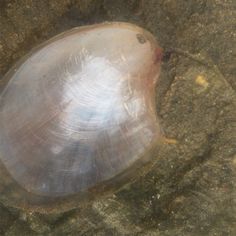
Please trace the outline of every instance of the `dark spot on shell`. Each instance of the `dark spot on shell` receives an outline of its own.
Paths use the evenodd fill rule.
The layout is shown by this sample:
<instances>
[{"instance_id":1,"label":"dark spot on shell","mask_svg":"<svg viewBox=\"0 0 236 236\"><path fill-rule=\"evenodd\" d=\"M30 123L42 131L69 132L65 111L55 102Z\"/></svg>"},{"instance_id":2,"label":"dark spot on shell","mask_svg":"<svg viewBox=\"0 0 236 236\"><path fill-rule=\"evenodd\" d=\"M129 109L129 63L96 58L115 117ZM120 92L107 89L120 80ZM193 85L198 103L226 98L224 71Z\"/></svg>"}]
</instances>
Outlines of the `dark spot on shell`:
<instances>
[{"instance_id":1,"label":"dark spot on shell","mask_svg":"<svg viewBox=\"0 0 236 236\"><path fill-rule=\"evenodd\" d=\"M146 41L145 37L141 34L137 34L136 36L138 40L141 44L144 44Z\"/></svg>"}]
</instances>

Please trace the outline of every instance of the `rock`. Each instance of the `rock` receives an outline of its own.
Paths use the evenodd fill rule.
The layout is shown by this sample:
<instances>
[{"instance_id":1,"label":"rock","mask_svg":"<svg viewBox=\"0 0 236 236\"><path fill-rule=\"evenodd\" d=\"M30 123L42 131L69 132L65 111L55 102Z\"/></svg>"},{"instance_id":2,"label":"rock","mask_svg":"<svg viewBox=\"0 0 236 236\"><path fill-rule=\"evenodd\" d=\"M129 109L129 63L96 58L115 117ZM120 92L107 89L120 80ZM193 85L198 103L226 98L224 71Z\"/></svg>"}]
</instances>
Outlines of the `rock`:
<instances>
[{"instance_id":1,"label":"rock","mask_svg":"<svg viewBox=\"0 0 236 236\"><path fill-rule=\"evenodd\" d=\"M235 28L236 9L234 0L220 1L216 0L204 1L200 0L194 1L175 0L161 1L152 0L146 1L141 0L129 1L118 0L113 4L109 1L56 1L52 0L48 2L39 1L20 0L0 3L0 39L2 47L0 51L0 74L4 74L12 65L15 60L19 58L40 42L62 31L77 25L92 23L107 20L124 20L137 23L154 33L165 50L165 54L160 83L157 92L157 106L166 140L160 147L154 163L149 168L149 172L130 182L119 191L114 194L95 200L91 205L56 215L46 214L35 217L29 217L27 212L20 210L20 214L11 215L9 206L0 209L0 219L4 219L0 231L10 235L37 235L41 233L45 235L186 235L235 235L236 207L235 195L236 191L236 169L235 165L236 121L235 44L236 39ZM19 217L23 214L28 215L23 219ZM37 21L31 20L37 16Z\"/></svg>"}]
</instances>

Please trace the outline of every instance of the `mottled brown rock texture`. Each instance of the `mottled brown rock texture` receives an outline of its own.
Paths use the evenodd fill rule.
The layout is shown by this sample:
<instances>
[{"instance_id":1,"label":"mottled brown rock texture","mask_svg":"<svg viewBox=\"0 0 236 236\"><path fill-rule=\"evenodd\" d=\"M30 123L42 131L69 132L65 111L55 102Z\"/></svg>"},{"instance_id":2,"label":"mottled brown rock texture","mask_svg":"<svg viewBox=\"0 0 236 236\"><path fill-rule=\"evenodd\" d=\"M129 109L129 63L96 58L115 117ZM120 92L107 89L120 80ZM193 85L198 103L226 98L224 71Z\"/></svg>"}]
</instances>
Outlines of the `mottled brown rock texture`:
<instances>
[{"instance_id":1,"label":"mottled brown rock texture","mask_svg":"<svg viewBox=\"0 0 236 236\"><path fill-rule=\"evenodd\" d=\"M160 147L157 155L147 174L137 178L115 193L96 200L88 206L57 214L41 214L12 208L11 206L0 205L0 234L5 235L74 235L185 235L236 235L236 103L236 66L236 32L236 4L234 0L181 1L167 0L132 0L56 1L5 0L0 2L0 74L4 75L14 62L39 43L60 32L75 26L113 20L128 21L139 25L151 31L157 38L164 50L164 55L160 80L157 90L157 107L166 141Z\"/></svg>"}]
</instances>

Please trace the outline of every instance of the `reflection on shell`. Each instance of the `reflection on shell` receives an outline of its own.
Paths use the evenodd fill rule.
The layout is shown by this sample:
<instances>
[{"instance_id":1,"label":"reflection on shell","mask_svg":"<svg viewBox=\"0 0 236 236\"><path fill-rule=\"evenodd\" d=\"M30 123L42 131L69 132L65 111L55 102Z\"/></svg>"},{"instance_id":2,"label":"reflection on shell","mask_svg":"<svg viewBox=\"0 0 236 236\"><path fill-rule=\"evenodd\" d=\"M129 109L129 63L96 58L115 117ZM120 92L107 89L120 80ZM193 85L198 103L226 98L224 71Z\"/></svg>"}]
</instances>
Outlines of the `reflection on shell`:
<instances>
[{"instance_id":1,"label":"reflection on shell","mask_svg":"<svg viewBox=\"0 0 236 236\"><path fill-rule=\"evenodd\" d=\"M155 57L159 46L151 34L139 27L125 23L106 23L92 26L76 28L55 37L33 51L5 76L10 81L2 93L0 99L0 159L10 176L27 192L42 198L51 197L61 197L86 191L121 174L139 160L146 159L147 152L160 136L158 122L155 112L154 92L155 84L159 74L160 63Z\"/></svg>"}]
</instances>

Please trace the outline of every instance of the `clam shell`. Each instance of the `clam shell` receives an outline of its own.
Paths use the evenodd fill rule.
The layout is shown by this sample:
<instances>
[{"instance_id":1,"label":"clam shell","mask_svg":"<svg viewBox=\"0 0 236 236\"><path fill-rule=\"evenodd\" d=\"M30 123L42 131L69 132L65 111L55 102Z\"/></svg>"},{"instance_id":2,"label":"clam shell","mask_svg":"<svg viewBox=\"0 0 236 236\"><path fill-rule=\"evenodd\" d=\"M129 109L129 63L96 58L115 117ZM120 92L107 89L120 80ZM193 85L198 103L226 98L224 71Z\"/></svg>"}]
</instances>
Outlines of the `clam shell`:
<instances>
[{"instance_id":1,"label":"clam shell","mask_svg":"<svg viewBox=\"0 0 236 236\"><path fill-rule=\"evenodd\" d=\"M0 101L0 160L6 170L22 189L32 195L36 195L40 199L62 197L85 192L107 181L115 179L138 162L143 162L150 158L147 153L160 137L160 129L155 110L155 97L154 88L160 72L160 49L156 40L148 31L131 24L114 22L76 28L68 31L55 37L36 48L17 64L5 77L9 82L1 94Z\"/></svg>"}]
</instances>

